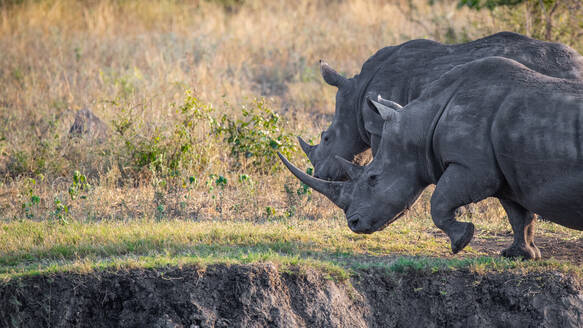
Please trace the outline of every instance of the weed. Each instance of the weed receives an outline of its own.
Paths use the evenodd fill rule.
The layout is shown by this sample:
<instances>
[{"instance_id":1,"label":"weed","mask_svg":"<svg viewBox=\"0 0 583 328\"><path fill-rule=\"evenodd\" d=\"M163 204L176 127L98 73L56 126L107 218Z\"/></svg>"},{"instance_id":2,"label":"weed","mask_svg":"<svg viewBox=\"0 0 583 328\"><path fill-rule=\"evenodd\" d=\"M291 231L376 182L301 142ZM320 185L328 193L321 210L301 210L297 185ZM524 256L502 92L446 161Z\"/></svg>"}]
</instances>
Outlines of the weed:
<instances>
[{"instance_id":1,"label":"weed","mask_svg":"<svg viewBox=\"0 0 583 328\"><path fill-rule=\"evenodd\" d=\"M51 213L51 217L55 220L57 220L59 223L66 224L68 223L69 210L69 206L64 203L59 199L55 197L54 202L54 209Z\"/></svg>"},{"instance_id":2,"label":"weed","mask_svg":"<svg viewBox=\"0 0 583 328\"><path fill-rule=\"evenodd\" d=\"M91 186L87 181L87 180L86 176L82 174L77 170L75 170L73 176L73 180L68 190L69 195L72 201L73 200L74 200L79 196L80 192L87 192L91 187ZM88 196L84 195L81 195L80 198L84 199Z\"/></svg>"},{"instance_id":3,"label":"weed","mask_svg":"<svg viewBox=\"0 0 583 328\"><path fill-rule=\"evenodd\" d=\"M25 199L22 203L22 208L24 212L24 216L29 219L34 217L33 211L40 203L40 198L34 191L32 186L36 185L36 180L28 177L26 185L27 185L26 192L20 196Z\"/></svg>"}]
</instances>

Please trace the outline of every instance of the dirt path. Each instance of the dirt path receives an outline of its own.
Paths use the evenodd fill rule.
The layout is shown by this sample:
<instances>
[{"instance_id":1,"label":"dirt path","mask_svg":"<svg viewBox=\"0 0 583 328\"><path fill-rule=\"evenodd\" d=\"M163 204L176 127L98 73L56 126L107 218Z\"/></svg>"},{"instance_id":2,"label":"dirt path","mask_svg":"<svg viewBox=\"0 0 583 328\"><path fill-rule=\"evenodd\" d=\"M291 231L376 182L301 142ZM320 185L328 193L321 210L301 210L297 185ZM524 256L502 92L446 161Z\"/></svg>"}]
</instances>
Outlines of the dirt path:
<instances>
[{"instance_id":1,"label":"dirt path","mask_svg":"<svg viewBox=\"0 0 583 328\"><path fill-rule=\"evenodd\" d=\"M535 242L541 252L543 260L551 259L569 262L573 264L579 265L583 264L583 239L564 240L564 236L558 235L543 235L541 236L536 236ZM477 251L484 252L491 256L499 256L500 252L511 244L513 240L512 235L498 235L486 238L474 238L470 244L471 247Z\"/></svg>"}]
</instances>

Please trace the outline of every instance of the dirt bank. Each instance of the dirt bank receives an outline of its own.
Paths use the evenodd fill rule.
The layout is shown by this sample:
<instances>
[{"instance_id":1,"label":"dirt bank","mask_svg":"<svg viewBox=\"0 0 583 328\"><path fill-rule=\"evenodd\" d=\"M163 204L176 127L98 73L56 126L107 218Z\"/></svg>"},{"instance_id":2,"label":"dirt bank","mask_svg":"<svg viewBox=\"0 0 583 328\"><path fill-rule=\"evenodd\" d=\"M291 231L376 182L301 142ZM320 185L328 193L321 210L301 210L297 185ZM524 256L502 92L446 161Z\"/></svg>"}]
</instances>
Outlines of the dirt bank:
<instances>
[{"instance_id":1,"label":"dirt bank","mask_svg":"<svg viewBox=\"0 0 583 328\"><path fill-rule=\"evenodd\" d=\"M389 273L379 270L362 271L349 281L337 282L312 269L291 269L281 270L270 264L250 265L213 265L204 269L195 267L132 270L117 272L103 272L83 275L75 274L61 274L48 277L31 277L0 283L0 327L266 327L502 327L575 327L583 325L583 296L580 281L573 276L554 272L520 274L508 272L479 274L463 271L428 273L411 272L403 273Z\"/></svg>"}]
</instances>

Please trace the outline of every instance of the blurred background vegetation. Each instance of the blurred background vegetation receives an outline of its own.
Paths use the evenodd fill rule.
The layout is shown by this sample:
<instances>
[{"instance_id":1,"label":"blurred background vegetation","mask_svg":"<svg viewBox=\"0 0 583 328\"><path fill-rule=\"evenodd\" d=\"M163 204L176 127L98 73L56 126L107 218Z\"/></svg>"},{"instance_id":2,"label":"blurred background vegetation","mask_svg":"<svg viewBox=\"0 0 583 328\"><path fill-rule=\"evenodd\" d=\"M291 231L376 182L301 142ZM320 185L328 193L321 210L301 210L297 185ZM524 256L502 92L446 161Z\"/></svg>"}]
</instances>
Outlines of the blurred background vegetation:
<instances>
[{"instance_id":1,"label":"blurred background vegetation","mask_svg":"<svg viewBox=\"0 0 583 328\"><path fill-rule=\"evenodd\" d=\"M309 162L299 150L295 138L298 134L316 143L333 116L336 89L325 84L319 74L318 60L322 58L348 77L358 73L363 62L380 48L417 38L427 38L446 43L465 42L507 29L541 39L563 42L583 52L583 2L576 0L408 0L386 1L345 0L287 1L250 0L150 1L124 0L0 0L0 221L25 219L66 221L121 220L140 218L200 220L274 220L295 217L304 219L343 218L343 213L321 196L312 192L281 168L275 153L280 150L309 171ZM71 129L78 111L85 108L101 119L99 134L86 133L87 128ZM500 207L487 202L470 208L488 219L503 217ZM408 216L428 216L427 193Z\"/></svg>"}]
</instances>

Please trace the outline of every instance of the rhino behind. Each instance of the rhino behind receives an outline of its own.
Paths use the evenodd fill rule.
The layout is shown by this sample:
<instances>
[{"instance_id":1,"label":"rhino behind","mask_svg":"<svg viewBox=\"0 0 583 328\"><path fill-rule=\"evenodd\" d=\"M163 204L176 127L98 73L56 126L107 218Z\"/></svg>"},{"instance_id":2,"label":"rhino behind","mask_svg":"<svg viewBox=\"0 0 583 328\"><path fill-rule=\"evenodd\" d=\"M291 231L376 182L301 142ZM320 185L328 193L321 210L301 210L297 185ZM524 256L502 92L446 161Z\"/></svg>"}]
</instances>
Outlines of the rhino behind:
<instances>
[{"instance_id":1,"label":"rhino behind","mask_svg":"<svg viewBox=\"0 0 583 328\"><path fill-rule=\"evenodd\" d=\"M365 97L378 95L404 105L417 98L425 88L455 66L490 56L501 56L515 60L533 70L549 76L583 81L583 57L569 47L556 43L545 42L529 38L516 33L502 32L468 43L453 45L445 45L429 40L413 40L400 45L383 48L365 62L360 73L349 79L343 77L323 62L320 69L326 82L338 88L335 113L331 126L323 132L320 144L311 147L301 140L302 146L314 166L315 176L325 179L339 180L347 177L333 158L337 155L352 161L354 156L372 147L372 153L376 153L380 140L383 121L376 112L367 105Z\"/></svg>"}]
</instances>

